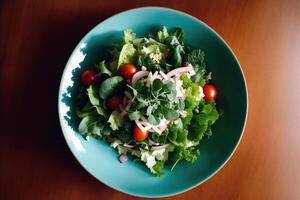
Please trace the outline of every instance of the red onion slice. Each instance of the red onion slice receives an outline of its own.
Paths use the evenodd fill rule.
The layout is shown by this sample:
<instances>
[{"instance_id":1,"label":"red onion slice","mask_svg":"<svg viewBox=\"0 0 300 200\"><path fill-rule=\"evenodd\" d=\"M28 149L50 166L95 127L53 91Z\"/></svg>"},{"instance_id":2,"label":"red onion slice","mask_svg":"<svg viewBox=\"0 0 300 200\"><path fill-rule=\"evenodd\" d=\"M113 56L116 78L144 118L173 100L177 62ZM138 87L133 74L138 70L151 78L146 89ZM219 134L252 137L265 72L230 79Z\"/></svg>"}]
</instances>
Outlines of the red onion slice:
<instances>
[{"instance_id":1,"label":"red onion slice","mask_svg":"<svg viewBox=\"0 0 300 200\"><path fill-rule=\"evenodd\" d=\"M173 70L168 73L167 74L168 77L171 78L173 76L181 74L186 72L190 72L194 70L192 65L188 65L187 67L183 67L177 68Z\"/></svg>"},{"instance_id":2,"label":"red onion slice","mask_svg":"<svg viewBox=\"0 0 300 200\"><path fill-rule=\"evenodd\" d=\"M160 143L154 142L150 137L149 139L149 143L153 145L158 146L159 144Z\"/></svg>"},{"instance_id":3,"label":"red onion slice","mask_svg":"<svg viewBox=\"0 0 300 200\"><path fill-rule=\"evenodd\" d=\"M169 77L163 72L161 71L159 72L163 79L165 80L169 80Z\"/></svg>"},{"instance_id":4,"label":"red onion slice","mask_svg":"<svg viewBox=\"0 0 300 200\"><path fill-rule=\"evenodd\" d=\"M151 149L152 151L157 150L165 149L169 144L165 144L165 145L156 146L152 146Z\"/></svg>"},{"instance_id":5,"label":"red onion slice","mask_svg":"<svg viewBox=\"0 0 300 200\"><path fill-rule=\"evenodd\" d=\"M124 92L125 96L129 99L132 99L133 98L131 94L127 91Z\"/></svg>"},{"instance_id":6,"label":"red onion slice","mask_svg":"<svg viewBox=\"0 0 300 200\"><path fill-rule=\"evenodd\" d=\"M148 131L150 129L146 129L139 120L136 120L135 122L138 127L144 132Z\"/></svg>"},{"instance_id":7,"label":"red onion slice","mask_svg":"<svg viewBox=\"0 0 300 200\"><path fill-rule=\"evenodd\" d=\"M127 96L124 96L122 104L124 105L122 106L125 106L127 102Z\"/></svg>"},{"instance_id":8,"label":"red onion slice","mask_svg":"<svg viewBox=\"0 0 300 200\"><path fill-rule=\"evenodd\" d=\"M127 112L125 110L121 112L120 115L122 117L124 117L129 113Z\"/></svg>"},{"instance_id":9,"label":"red onion slice","mask_svg":"<svg viewBox=\"0 0 300 200\"><path fill-rule=\"evenodd\" d=\"M149 72L150 71L140 71L136 72L132 78L131 82L133 85L140 79L146 76L148 76Z\"/></svg>"},{"instance_id":10,"label":"red onion slice","mask_svg":"<svg viewBox=\"0 0 300 200\"><path fill-rule=\"evenodd\" d=\"M130 100L126 107L125 108L126 111L128 111L132 105L134 103Z\"/></svg>"},{"instance_id":11,"label":"red onion slice","mask_svg":"<svg viewBox=\"0 0 300 200\"><path fill-rule=\"evenodd\" d=\"M122 155L119 157L119 161L122 163L123 163L127 162L128 158L127 155Z\"/></svg>"},{"instance_id":12,"label":"red onion slice","mask_svg":"<svg viewBox=\"0 0 300 200\"><path fill-rule=\"evenodd\" d=\"M129 145L131 144L124 143L123 146L129 148L134 148L134 145Z\"/></svg>"}]
</instances>

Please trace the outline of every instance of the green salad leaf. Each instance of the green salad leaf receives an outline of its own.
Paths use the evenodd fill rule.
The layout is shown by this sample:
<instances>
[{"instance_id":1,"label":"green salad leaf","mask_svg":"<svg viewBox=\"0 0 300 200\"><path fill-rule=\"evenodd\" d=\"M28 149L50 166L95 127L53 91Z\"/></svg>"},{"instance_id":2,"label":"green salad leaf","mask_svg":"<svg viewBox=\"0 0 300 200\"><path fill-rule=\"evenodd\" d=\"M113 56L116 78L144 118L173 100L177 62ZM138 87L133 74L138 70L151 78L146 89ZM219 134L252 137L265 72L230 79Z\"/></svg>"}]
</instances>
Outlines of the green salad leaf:
<instances>
[{"instance_id":1,"label":"green salad leaf","mask_svg":"<svg viewBox=\"0 0 300 200\"><path fill-rule=\"evenodd\" d=\"M111 126L112 130L118 130L119 127L123 125L123 120L124 120L122 116L121 117L118 111L113 111L110 116L108 120L109 124L110 122L110 128Z\"/></svg>"},{"instance_id":2,"label":"green salad leaf","mask_svg":"<svg viewBox=\"0 0 300 200\"><path fill-rule=\"evenodd\" d=\"M204 53L204 52L199 49L196 49L192 50L189 48L187 48L187 52L185 56L184 61L185 63L189 63L193 65L194 69L196 74L192 77L192 81L200 84L201 80L202 80L205 82L200 85L204 85L206 81L202 79L206 77L204 77L206 70L206 65L204 61L205 54Z\"/></svg>"},{"instance_id":3,"label":"green salad leaf","mask_svg":"<svg viewBox=\"0 0 300 200\"><path fill-rule=\"evenodd\" d=\"M173 169L175 165L176 165L178 161L185 160L189 162L193 162L197 159L200 154L199 148L198 150L195 146L187 147L188 148L181 146L176 146L173 152L170 153L168 162L172 165L173 165L172 169Z\"/></svg>"},{"instance_id":4,"label":"green salad leaf","mask_svg":"<svg viewBox=\"0 0 300 200\"><path fill-rule=\"evenodd\" d=\"M106 100L108 96L112 95L115 92L121 87L123 86L125 82L123 78L120 76L116 76L109 78L103 81L100 86L99 91L99 96L104 100Z\"/></svg>"},{"instance_id":5,"label":"green salad leaf","mask_svg":"<svg viewBox=\"0 0 300 200\"><path fill-rule=\"evenodd\" d=\"M109 133L111 132L106 130L105 134L104 134L104 130L106 125L104 120L99 120L99 116L98 116L94 113L90 113L90 114L83 117L79 125L78 130L81 134L85 137L92 135L95 135L99 137L103 137L103 135L107 135L111 134Z\"/></svg>"},{"instance_id":6,"label":"green salad leaf","mask_svg":"<svg viewBox=\"0 0 300 200\"><path fill-rule=\"evenodd\" d=\"M157 32L157 36L156 38L158 42L163 43L165 42L166 38L170 37L169 36L169 34L167 29L164 25L162 29L162 30Z\"/></svg>"},{"instance_id":7,"label":"green salad leaf","mask_svg":"<svg viewBox=\"0 0 300 200\"><path fill-rule=\"evenodd\" d=\"M95 108L97 113L105 118L107 118L107 111L104 109L103 104L103 103L100 98L99 93L99 86L94 84L92 85L90 85L87 89L87 93L89 100L88 105L87 103L86 106L89 105L90 108L94 107ZM91 111L87 110L87 114L88 113ZM83 108L81 112L85 111L84 110Z\"/></svg>"},{"instance_id":8,"label":"green salad leaf","mask_svg":"<svg viewBox=\"0 0 300 200\"><path fill-rule=\"evenodd\" d=\"M124 41L127 45L127 43L132 43L135 38L136 40L136 34L130 29L125 29L124 32Z\"/></svg>"},{"instance_id":9,"label":"green salad leaf","mask_svg":"<svg viewBox=\"0 0 300 200\"><path fill-rule=\"evenodd\" d=\"M97 65L96 66L96 67L99 71L97 75L99 77L106 74L107 75L110 77L111 75L112 77L112 72L107 68L109 67L105 64L105 60L103 61L102 61Z\"/></svg>"},{"instance_id":10,"label":"green salad leaf","mask_svg":"<svg viewBox=\"0 0 300 200\"><path fill-rule=\"evenodd\" d=\"M99 86L97 86L94 84L92 85L90 85L87 89L89 99L91 104L95 106L99 106L100 105L99 94Z\"/></svg>"},{"instance_id":11,"label":"green salad leaf","mask_svg":"<svg viewBox=\"0 0 300 200\"><path fill-rule=\"evenodd\" d=\"M175 67L180 67L182 63L182 56L184 53L184 48L180 43L178 39L175 35L173 35L166 38L166 42L170 48L170 54L167 61L172 65Z\"/></svg>"},{"instance_id":12,"label":"green salad leaf","mask_svg":"<svg viewBox=\"0 0 300 200\"><path fill-rule=\"evenodd\" d=\"M203 136L206 131L210 132L210 130L207 130L210 128L211 124L214 124L219 117L219 115L217 110L215 107L215 103L210 103L212 104L201 104L203 105L199 106L200 112L195 114L194 115L191 121L191 124L189 128L190 133L189 135L189 139L197 142L201 140Z\"/></svg>"},{"instance_id":13,"label":"green salad leaf","mask_svg":"<svg viewBox=\"0 0 300 200\"><path fill-rule=\"evenodd\" d=\"M181 129L173 125L173 126L170 127L169 130L168 138L171 142L177 146L185 147L187 143L188 137L187 139L188 135L188 130L186 129Z\"/></svg>"},{"instance_id":14,"label":"green salad leaf","mask_svg":"<svg viewBox=\"0 0 300 200\"><path fill-rule=\"evenodd\" d=\"M122 49L120 53L117 67L116 71L118 70L121 65L128 63L134 63L136 50L133 45L133 44L128 43L124 45L123 45Z\"/></svg>"}]
</instances>

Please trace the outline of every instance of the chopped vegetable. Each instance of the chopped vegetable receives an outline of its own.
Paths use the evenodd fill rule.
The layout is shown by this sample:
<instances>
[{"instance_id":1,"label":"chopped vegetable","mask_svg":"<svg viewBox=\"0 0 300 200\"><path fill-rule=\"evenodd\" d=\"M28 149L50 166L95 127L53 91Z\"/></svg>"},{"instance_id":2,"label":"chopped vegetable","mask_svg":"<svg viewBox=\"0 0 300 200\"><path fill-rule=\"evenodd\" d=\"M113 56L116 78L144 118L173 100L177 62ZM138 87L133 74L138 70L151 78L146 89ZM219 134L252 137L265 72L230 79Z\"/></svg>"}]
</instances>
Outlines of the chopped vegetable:
<instances>
[{"instance_id":1,"label":"chopped vegetable","mask_svg":"<svg viewBox=\"0 0 300 200\"><path fill-rule=\"evenodd\" d=\"M119 158L120 162L123 163L127 162L128 158L127 155L121 155Z\"/></svg>"}]
</instances>

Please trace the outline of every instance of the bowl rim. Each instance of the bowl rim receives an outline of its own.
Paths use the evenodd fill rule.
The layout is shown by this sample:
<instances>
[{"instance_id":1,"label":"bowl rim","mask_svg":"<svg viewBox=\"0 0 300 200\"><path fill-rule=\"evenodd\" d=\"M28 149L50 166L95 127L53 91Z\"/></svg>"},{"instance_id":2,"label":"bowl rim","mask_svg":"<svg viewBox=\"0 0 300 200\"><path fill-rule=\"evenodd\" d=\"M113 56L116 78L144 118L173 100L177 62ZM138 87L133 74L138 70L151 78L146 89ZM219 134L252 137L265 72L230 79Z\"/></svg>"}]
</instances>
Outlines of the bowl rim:
<instances>
[{"instance_id":1,"label":"bowl rim","mask_svg":"<svg viewBox=\"0 0 300 200\"><path fill-rule=\"evenodd\" d=\"M99 181L105 185L116 190L129 195L138 197L151 198L160 198L174 196L185 192L195 188L205 182L211 178L220 171L231 158L239 145L242 138L244 134L248 116L248 111L249 101L247 83L242 67L234 52L223 38L211 27L201 20L185 12L170 8L166 7L154 6L145 6L143 7L138 7L122 11L115 14L109 17L97 24L90 30L82 38L76 46L69 57L62 74L59 87L58 100L58 111L60 126L64 137L69 149L72 153L75 158L84 169L91 175ZM91 173L84 165L81 161L76 155L74 148L72 148L68 141L63 124L64 119L61 113L61 105L62 89L63 79L65 75L68 64L69 65L74 54L80 47L82 43L90 34L92 32L99 26L112 18L113 18L138 10L155 10L166 11L174 13L185 17L195 21L201 23L209 29L214 35L220 39L233 56L238 65L239 68L242 75L245 89L246 97L246 109L245 116L243 124L243 128L239 138L234 148L230 154L224 162L211 174L202 180L199 181L195 184L182 189L180 189L176 192L172 192L166 193L162 195L147 195L134 192L129 192L123 189L114 186L102 181L102 180Z\"/></svg>"}]
</instances>

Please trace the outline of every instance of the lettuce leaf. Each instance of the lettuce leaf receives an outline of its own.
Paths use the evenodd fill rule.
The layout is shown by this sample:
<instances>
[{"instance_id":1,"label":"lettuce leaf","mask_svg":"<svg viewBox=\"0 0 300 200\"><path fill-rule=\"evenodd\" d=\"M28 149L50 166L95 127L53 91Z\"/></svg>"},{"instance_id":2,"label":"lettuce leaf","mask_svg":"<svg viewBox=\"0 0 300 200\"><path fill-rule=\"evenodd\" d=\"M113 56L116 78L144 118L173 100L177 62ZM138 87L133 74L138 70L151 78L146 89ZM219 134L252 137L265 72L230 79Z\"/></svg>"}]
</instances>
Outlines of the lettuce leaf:
<instances>
[{"instance_id":1,"label":"lettuce leaf","mask_svg":"<svg viewBox=\"0 0 300 200\"><path fill-rule=\"evenodd\" d=\"M175 165L178 161L185 160L189 162L193 162L197 159L200 154L200 150L195 147L194 146L186 148L185 147L177 146L176 146L174 151L170 153L169 158L169 164L174 165Z\"/></svg>"},{"instance_id":2,"label":"lettuce leaf","mask_svg":"<svg viewBox=\"0 0 300 200\"><path fill-rule=\"evenodd\" d=\"M134 63L135 59L135 56L136 50L133 45L133 44L128 43L124 45L123 46L120 53L118 61L117 69L114 70L117 71L121 65L128 63Z\"/></svg>"},{"instance_id":3,"label":"lettuce leaf","mask_svg":"<svg viewBox=\"0 0 300 200\"><path fill-rule=\"evenodd\" d=\"M132 43L135 38L136 40L136 34L130 29L125 29L123 33L124 33L124 38L123 36L124 41L127 45L127 43Z\"/></svg>"},{"instance_id":4,"label":"lettuce leaf","mask_svg":"<svg viewBox=\"0 0 300 200\"><path fill-rule=\"evenodd\" d=\"M152 173L158 176L159 176L163 175L162 171L161 171L164 165L165 161L167 161L169 157L170 152L174 151L174 145L171 144L166 147L166 148L158 150L151 151L143 150L145 149L140 149L141 153L141 161L145 162L147 167L149 168Z\"/></svg>"},{"instance_id":5,"label":"lettuce leaf","mask_svg":"<svg viewBox=\"0 0 300 200\"><path fill-rule=\"evenodd\" d=\"M121 125L122 127L123 123L123 117L121 116L120 115L118 111L113 111L110 116L108 120L108 123L110 123L110 126L112 130L118 130Z\"/></svg>"},{"instance_id":6,"label":"lettuce leaf","mask_svg":"<svg viewBox=\"0 0 300 200\"><path fill-rule=\"evenodd\" d=\"M110 71L105 63L105 60L101 61L97 66L96 64L96 67L99 71L97 75L99 77L106 74L107 75L110 77L111 75L112 77L112 72Z\"/></svg>"},{"instance_id":7,"label":"lettuce leaf","mask_svg":"<svg viewBox=\"0 0 300 200\"><path fill-rule=\"evenodd\" d=\"M104 116L102 117L107 118L107 112L104 108L103 106L103 102L100 98L99 93L99 86L98 86L94 84L92 85L90 85L87 89L87 94L89 98L89 101L91 105L91 107L94 107L99 115Z\"/></svg>"},{"instance_id":8,"label":"lettuce leaf","mask_svg":"<svg viewBox=\"0 0 300 200\"><path fill-rule=\"evenodd\" d=\"M188 131L187 129L181 129L173 125L169 128L169 132L168 137L169 141L171 141L174 145L179 146L185 147L187 143Z\"/></svg>"},{"instance_id":9,"label":"lettuce leaf","mask_svg":"<svg viewBox=\"0 0 300 200\"><path fill-rule=\"evenodd\" d=\"M103 120L99 119L99 115L98 117L95 113L90 113L90 114L86 116L83 118L82 119L79 125L78 130L83 136L87 138L87 137L91 135L95 135L101 138L102 137L105 135L109 135L110 133L110 131L107 132L107 129L105 134L104 135L105 124L106 124L105 120Z\"/></svg>"},{"instance_id":10,"label":"lettuce leaf","mask_svg":"<svg viewBox=\"0 0 300 200\"><path fill-rule=\"evenodd\" d=\"M90 105L92 104L88 101L82 109L81 109L78 107L76 107L76 114L79 118L83 118L88 115L89 115L92 109L93 109L93 105Z\"/></svg>"},{"instance_id":11,"label":"lettuce leaf","mask_svg":"<svg viewBox=\"0 0 300 200\"><path fill-rule=\"evenodd\" d=\"M165 39L170 36L169 35L167 28L164 26L163 26L162 30L157 32L156 40L161 43L164 43Z\"/></svg>"},{"instance_id":12,"label":"lettuce leaf","mask_svg":"<svg viewBox=\"0 0 300 200\"><path fill-rule=\"evenodd\" d=\"M112 95L117 90L124 85L125 81L124 80L121 76L116 76L109 78L102 82L99 88L99 96L104 100L106 100L108 96Z\"/></svg>"},{"instance_id":13,"label":"lettuce leaf","mask_svg":"<svg viewBox=\"0 0 300 200\"><path fill-rule=\"evenodd\" d=\"M191 123L189 127L189 139L195 142L199 142L207 131L209 135L211 131L210 128L210 126L216 122L216 121L219 117L219 115L214 103L210 103L212 104L204 104L200 106L199 107L200 112L195 114L194 115L191 121Z\"/></svg>"},{"instance_id":14,"label":"lettuce leaf","mask_svg":"<svg viewBox=\"0 0 300 200\"><path fill-rule=\"evenodd\" d=\"M90 101L93 106L98 106L100 105L99 94L99 87L94 84L92 85L90 85L87 89L88 96Z\"/></svg>"},{"instance_id":15,"label":"lettuce leaf","mask_svg":"<svg viewBox=\"0 0 300 200\"><path fill-rule=\"evenodd\" d=\"M196 74L193 76L192 77L192 81L196 83L198 83L202 82L201 85L204 85L206 81L204 76L206 71L206 65L204 61L205 54L204 53L204 52L199 49L196 49L192 50L189 48L186 49L187 53L185 54L184 61L185 63L189 63L193 65Z\"/></svg>"}]
</instances>

